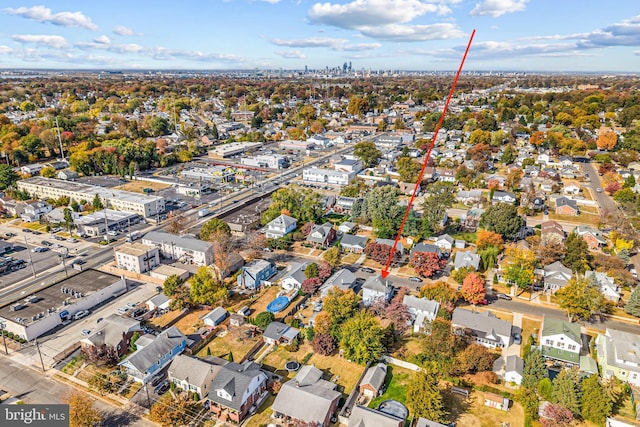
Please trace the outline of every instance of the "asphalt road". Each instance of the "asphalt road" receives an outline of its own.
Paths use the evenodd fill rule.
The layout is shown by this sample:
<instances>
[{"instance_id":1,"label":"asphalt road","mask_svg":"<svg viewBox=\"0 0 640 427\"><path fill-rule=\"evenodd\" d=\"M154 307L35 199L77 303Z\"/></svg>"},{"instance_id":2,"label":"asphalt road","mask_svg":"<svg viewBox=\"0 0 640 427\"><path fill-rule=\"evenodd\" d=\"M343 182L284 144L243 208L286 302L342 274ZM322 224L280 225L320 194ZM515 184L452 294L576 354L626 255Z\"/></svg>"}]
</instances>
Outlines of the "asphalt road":
<instances>
[{"instance_id":1,"label":"asphalt road","mask_svg":"<svg viewBox=\"0 0 640 427\"><path fill-rule=\"evenodd\" d=\"M605 193L601 182L600 177L595 167L592 163L583 163L582 166L585 173L589 174L589 181L585 183L588 187L592 189L592 193L599 205L602 211L607 211L611 212L615 211L617 207L615 203L610 196ZM595 190L600 187L602 190L600 193Z\"/></svg>"},{"instance_id":2,"label":"asphalt road","mask_svg":"<svg viewBox=\"0 0 640 427\"><path fill-rule=\"evenodd\" d=\"M44 375L20 365L12 363L3 357L0 361L0 389L6 390L13 396L25 401L25 403L56 404L63 403L62 398L77 389L66 384L58 382ZM103 426L127 426L148 427L155 426L155 424L99 400L95 400L95 407L103 413Z\"/></svg>"}]
</instances>

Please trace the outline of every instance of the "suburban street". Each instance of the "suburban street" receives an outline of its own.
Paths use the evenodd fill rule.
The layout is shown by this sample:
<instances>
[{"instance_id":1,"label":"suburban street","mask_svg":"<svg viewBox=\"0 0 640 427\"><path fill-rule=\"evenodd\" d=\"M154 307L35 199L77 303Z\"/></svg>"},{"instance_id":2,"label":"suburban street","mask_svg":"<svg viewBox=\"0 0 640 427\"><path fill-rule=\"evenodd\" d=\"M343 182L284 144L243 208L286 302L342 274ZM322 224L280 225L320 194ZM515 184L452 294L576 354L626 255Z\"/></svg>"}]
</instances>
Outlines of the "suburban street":
<instances>
[{"instance_id":1,"label":"suburban street","mask_svg":"<svg viewBox=\"0 0 640 427\"><path fill-rule=\"evenodd\" d=\"M592 193L602 212L606 211L611 212L617 210L616 205L612 198L605 193L601 183L600 177L596 169L592 163L582 163L582 166L585 173L589 174L589 182L585 183L592 191ZM596 191L597 188L601 188L601 192Z\"/></svg>"}]
</instances>

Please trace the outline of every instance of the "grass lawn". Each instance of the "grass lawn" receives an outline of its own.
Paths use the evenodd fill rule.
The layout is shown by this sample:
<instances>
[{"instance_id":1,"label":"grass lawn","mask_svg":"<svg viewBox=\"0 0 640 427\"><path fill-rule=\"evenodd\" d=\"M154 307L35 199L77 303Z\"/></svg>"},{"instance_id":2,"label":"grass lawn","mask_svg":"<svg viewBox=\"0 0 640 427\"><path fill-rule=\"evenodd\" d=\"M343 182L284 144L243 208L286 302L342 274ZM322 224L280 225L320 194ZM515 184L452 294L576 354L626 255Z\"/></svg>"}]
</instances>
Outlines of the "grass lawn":
<instances>
[{"instance_id":1,"label":"grass lawn","mask_svg":"<svg viewBox=\"0 0 640 427\"><path fill-rule=\"evenodd\" d=\"M372 400L369 404L369 408L377 408L380 403L386 400L393 399L405 404L406 398L406 386L411 379L414 372L394 365L388 365L388 370L385 382L385 392L380 396Z\"/></svg>"},{"instance_id":2,"label":"grass lawn","mask_svg":"<svg viewBox=\"0 0 640 427\"><path fill-rule=\"evenodd\" d=\"M597 225L601 219L601 216L595 214L583 213L577 216L558 215L554 212L550 211L548 216L550 220L557 220L564 221L581 223L591 225L597 227Z\"/></svg>"},{"instance_id":3,"label":"grass lawn","mask_svg":"<svg viewBox=\"0 0 640 427\"><path fill-rule=\"evenodd\" d=\"M273 286L264 289L257 298L242 304L236 308L240 308L244 305L249 305L251 312L251 317L255 317L259 313L266 311L267 305L275 299L278 293L282 289L278 286Z\"/></svg>"},{"instance_id":4,"label":"grass lawn","mask_svg":"<svg viewBox=\"0 0 640 427\"><path fill-rule=\"evenodd\" d=\"M249 329L241 326L240 328L232 328L215 337L211 342L200 351L197 355L204 358L207 354L207 348L211 350L211 355L226 358L230 352L233 354L234 361L239 362L253 346L262 340L261 336L252 337L244 333Z\"/></svg>"},{"instance_id":5,"label":"grass lawn","mask_svg":"<svg viewBox=\"0 0 640 427\"><path fill-rule=\"evenodd\" d=\"M360 376L364 370L364 366L351 362L346 359L335 355L331 356L323 356L315 353L307 363L312 364L317 368L325 372L325 378L338 384L338 390L342 392L345 399L349 395L354 388Z\"/></svg>"},{"instance_id":6,"label":"grass lawn","mask_svg":"<svg viewBox=\"0 0 640 427\"><path fill-rule=\"evenodd\" d=\"M524 413L522 408L519 404L514 403L510 410L507 412L484 406L484 392L472 391L470 395L469 399L447 392L443 393L446 408L450 414L447 418L451 421L456 422L458 426L473 427L491 427L500 426L502 422L506 422L515 427L524 425Z\"/></svg>"},{"instance_id":7,"label":"grass lawn","mask_svg":"<svg viewBox=\"0 0 640 427\"><path fill-rule=\"evenodd\" d=\"M83 362L83 359L81 355L78 355L71 359L61 370L63 372L69 375L73 375L76 369L79 369Z\"/></svg>"},{"instance_id":8,"label":"grass lawn","mask_svg":"<svg viewBox=\"0 0 640 427\"><path fill-rule=\"evenodd\" d=\"M471 243L475 244L475 243L477 239L477 233L475 232L462 232L464 233L460 233L452 234L451 237L456 240L463 240L469 243Z\"/></svg>"},{"instance_id":9,"label":"grass lawn","mask_svg":"<svg viewBox=\"0 0 640 427\"><path fill-rule=\"evenodd\" d=\"M156 317L150 319L149 322L161 328L162 328L179 316L181 312L180 310L171 310L163 315Z\"/></svg>"},{"instance_id":10,"label":"grass lawn","mask_svg":"<svg viewBox=\"0 0 640 427\"><path fill-rule=\"evenodd\" d=\"M271 416L272 412L271 407L275 399L274 395L270 394L269 396L262 405L251 418L250 417L246 423L246 426L258 427L262 426L266 426L272 422Z\"/></svg>"},{"instance_id":11,"label":"grass lawn","mask_svg":"<svg viewBox=\"0 0 640 427\"><path fill-rule=\"evenodd\" d=\"M166 184L157 182L143 181L131 181L124 184L113 188L117 189L127 191L142 193L144 194L143 189L148 188L152 188L155 192L170 187L170 184Z\"/></svg>"},{"instance_id":12,"label":"grass lawn","mask_svg":"<svg viewBox=\"0 0 640 427\"><path fill-rule=\"evenodd\" d=\"M361 254L352 253L348 253L350 254L343 255L341 260L341 264L346 265L350 265L355 264L358 259L360 258Z\"/></svg>"},{"instance_id":13,"label":"grass lawn","mask_svg":"<svg viewBox=\"0 0 640 427\"><path fill-rule=\"evenodd\" d=\"M196 332L201 329L204 325L201 317L207 314L210 311L205 309L200 309L189 313L178 321L175 325L183 334L187 335L192 334Z\"/></svg>"},{"instance_id":14,"label":"grass lawn","mask_svg":"<svg viewBox=\"0 0 640 427\"><path fill-rule=\"evenodd\" d=\"M541 327L541 322L538 320L534 320L523 316L522 323L522 340L523 344L527 343L530 336L533 334L537 335Z\"/></svg>"}]
</instances>

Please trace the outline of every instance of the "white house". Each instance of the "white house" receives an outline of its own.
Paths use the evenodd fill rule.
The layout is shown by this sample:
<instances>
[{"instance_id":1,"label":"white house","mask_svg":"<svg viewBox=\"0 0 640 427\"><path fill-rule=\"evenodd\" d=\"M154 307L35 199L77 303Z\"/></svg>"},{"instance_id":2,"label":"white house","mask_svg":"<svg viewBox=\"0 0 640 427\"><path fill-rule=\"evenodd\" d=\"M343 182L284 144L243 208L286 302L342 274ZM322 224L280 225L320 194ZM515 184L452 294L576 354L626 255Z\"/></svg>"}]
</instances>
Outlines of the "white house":
<instances>
[{"instance_id":1,"label":"white house","mask_svg":"<svg viewBox=\"0 0 640 427\"><path fill-rule=\"evenodd\" d=\"M615 377L636 387L640 386L640 335L606 328L605 334L599 334L596 340L596 348L598 364L600 365L603 377L608 378Z\"/></svg>"},{"instance_id":2,"label":"white house","mask_svg":"<svg viewBox=\"0 0 640 427\"><path fill-rule=\"evenodd\" d=\"M305 269L309 264L307 261L302 263L293 263L290 267L288 272L281 280L281 285L285 290L290 291L294 289L300 289L303 283L306 278L305 273Z\"/></svg>"},{"instance_id":3,"label":"white house","mask_svg":"<svg viewBox=\"0 0 640 427\"><path fill-rule=\"evenodd\" d=\"M393 287L391 281L382 279L380 273L369 277L362 286L362 304L368 307L378 301L383 301L388 302L391 298L393 291Z\"/></svg>"},{"instance_id":4,"label":"white house","mask_svg":"<svg viewBox=\"0 0 640 427\"><path fill-rule=\"evenodd\" d=\"M494 362L493 371L506 382L514 383L520 385L522 380L523 374L524 363L522 359L516 355L511 355L499 358Z\"/></svg>"},{"instance_id":5,"label":"white house","mask_svg":"<svg viewBox=\"0 0 640 427\"><path fill-rule=\"evenodd\" d=\"M596 284L600 287L601 292L606 299L615 303L616 303L620 300L621 296L619 287L615 284L614 279L604 272L586 271L585 274L585 278L594 280Z\"/></svg>"},{"instance_id":6,"label":"white house","mask_svg":"<svg viewBox=\"0 0 640 427\"><path fill-rule=\"evenodd\" d=\"M413 325L413 329L416 333L425 327L425 322L431 322L436 318L440 305L437 301L429 300L425 298L420 298L410 295L405 295L403 299L403 304L406 305L411 316L411 321Z\"/></svg>"},{"instance_id":7,"label":"white house","mask_svg":"<svg viewBox=\"0 0 640 427\"><path fill-rule=\"evenodd\" d=\"M452 250L454 244L454 240L450 235L446 234L439 236L436 238L435 245L439 247L441 250L446 251L448 252Z\"/></svg>"},{"instance_id":8,"label":"white house","mask_svg":"<svg viewBox=\"0 0 640 427\"><path fill-rule=\"evenodd\" d=\"M490 348L502 348L510 345L512 325L511 323L498 318L490 312L478 312L467 310L460 308L456 308L453 313L452 320L452 326L453 332L466 338L471 342Z\"/></svg>"},{"instance_id":9,"label":"white house","mask_svg":"<svg viewBox=\"0 0 640 427\"><path fill-rule=\"evenodd\" d=\"M282 214L268 223L266 229L266 237L275 239L280 238L288 234L296 229L297 225L297 221L295 218Z\"/></svg>"},{"instance_id":10,"label":"white house","mask_svg":"<svg viewBox=\"0 0 640 427\"><path fill-rule=\"evenodd\" d=\"M540 334L539 341L541 347L542 353L546 358L553 359L577 365L580 361L580 353L582 346L581 333L579 324L571 323L558 319L546 317L545 316Z\"/></svg>"}]
</instances>

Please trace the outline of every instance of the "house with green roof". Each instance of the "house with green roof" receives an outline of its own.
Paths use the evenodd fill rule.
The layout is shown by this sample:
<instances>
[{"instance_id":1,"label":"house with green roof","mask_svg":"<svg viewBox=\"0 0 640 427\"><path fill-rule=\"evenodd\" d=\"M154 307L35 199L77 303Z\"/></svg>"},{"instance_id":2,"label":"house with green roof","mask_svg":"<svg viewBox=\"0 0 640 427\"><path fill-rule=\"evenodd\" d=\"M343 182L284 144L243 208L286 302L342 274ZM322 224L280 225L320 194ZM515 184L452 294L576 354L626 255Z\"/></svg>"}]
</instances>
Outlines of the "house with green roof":
<instances>
[{"instance_id":1,"label":"house with green roof","mask_svg":"<svg viewBox=\"0 0 640 427\"><path fill-rule=\"evenodd\" d=\"M539 342L543 356L546 358L577 365L580 365L580 354L582 347L581 331L580 325L555 318L545 317L543 323L540 333Z\"/></svg>"}]
</instances>

